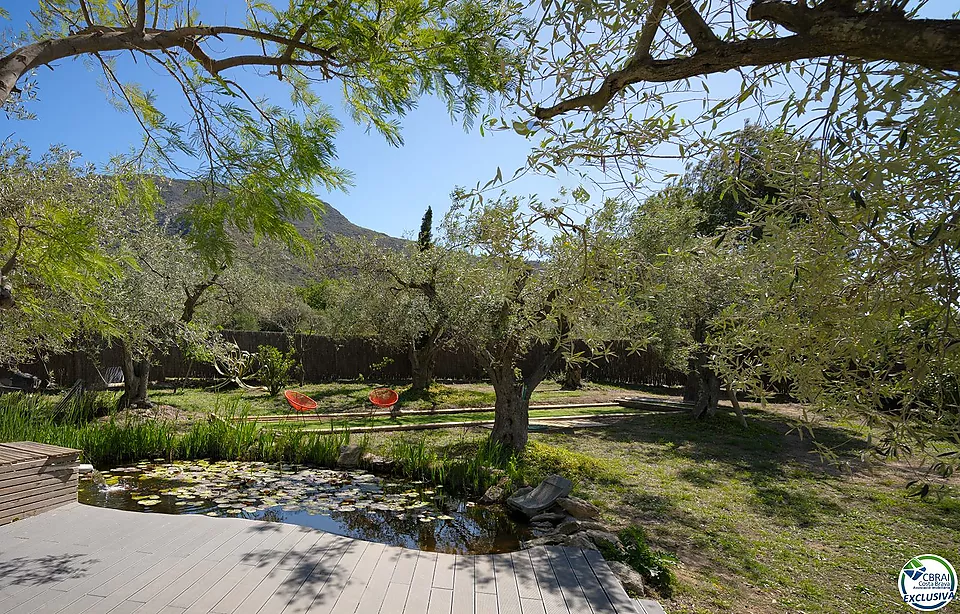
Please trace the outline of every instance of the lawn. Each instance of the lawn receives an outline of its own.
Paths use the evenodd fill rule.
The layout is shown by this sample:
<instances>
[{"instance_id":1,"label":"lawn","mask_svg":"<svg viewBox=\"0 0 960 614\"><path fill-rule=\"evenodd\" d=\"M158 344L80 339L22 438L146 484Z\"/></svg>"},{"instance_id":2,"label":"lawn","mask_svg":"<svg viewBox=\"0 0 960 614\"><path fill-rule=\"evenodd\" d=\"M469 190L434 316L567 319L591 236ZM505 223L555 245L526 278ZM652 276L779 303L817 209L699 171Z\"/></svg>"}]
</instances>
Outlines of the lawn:
<instances>
[{"instance_id":1,"label":"lawn","mask_svg":"<svg viewBox=\"0 0 960 614\"><path fill-rule=\"evenodd\" d=\"M743 429L733 416L721 415L708 422L696 422L680 414L645 413L618 422L615 427L531 435L533 446L527 469L532 477L558 468L575 479L577 493L603 508L605 522L618 529L635 524L644 528L653 547L677 557L677 586L671 598L660 597L670 614L720 612L830 612L883 613L909 610L900 603L895 581L900 568L911 556L934 552L960 563L960 503L955 499L923 501L908 497L903 485L912 476L904 466L863 464L858 454L866 443L850 430L825 427L818 429L818 440L842 447L845 471L823 463L808 442L789 431L788 408L774 406L765 410L748 406L748 429ZM440 456L469 453L470 444L484 437L480 430L461 430L370 436L370 444L387 450L399 438L427 441Z\"/></svg>"},{"instance_id":2,"label":"lawn","mask_svg":"<svg viewBox=\"0 0 960 614\"><path fill-rule=\"evenodd\" d=\"M921 500L907 496L906 483L915 477L905 460L887 465L860 459L867 445L863 435L847 425L828 424L816 428L817 440L837 449L839 465L823 463L810 442L790 428L798 407L771 405L766 408L746 404L748 427L743 429L732 415L721 414L708 421L695 421L683 414L640 412L609 427L531 434L531 446L517 465L519 474L532 483L551 471L573 478L576 493L603 508L603 521L614 529L642 526L652 547L676 558L674 594L659 596L669 613L746 612L835 612L882 613L908 610L900 603L895 581L900 568L912 556L932 552L960 564L960 502L955 498ZM424 458L450 460L476 458L479 444L490 432L481 428L354 435L374 452L390 455L405 447ZM215 393L155 391L153 400L180 408L188 419L249 403L257 413L280 413L284 405L262 393L236 392ZM492 405L492 390L482 384L438 387L434 401L414 400L406 408ZM330 384L303 388L331 412L362 408L371 384ZM582 393L562 392L553 383L534 395L534 403L602 401L633 391L595 385ZM404 422L485 419L493 415L487 413L419 415L400 418ZM247 426L290 433L289 441L299 441L294 431L269 424ZM391 424L389 417L359 423ZM558 410L572 414L604 410ZM532 417L556 411L533 410Z\"/></svg>"},{"instance_id":3,"label":"lawn","mask_svg":"<svg viewBox=\"0 0 960 614\"><path fill-rule=\"evenodd\" d=\"M199 389L158 389L151 392L151 399L156 403L177 407L188 415L197 414L204 415L219 408L229 407L239 402L252 414L275 414L290 413L290 408L282 396L270 397L267 393L256 390L231 390L220 392L211 392ZM401 394L400 404L402 409L419 410L484 407L493 406L496 397L490 384L434 384L428 397L410 395L407 386L391 386ZM320 413L333 413L374 409L367 396L372 389L390 383L339 383L315 384L292 388L316 400ZM611 401L626 394L636 394L635 390L600 384L587 384L582 391L563 391L555 382L547 381L537 388L531 399L533 404L579 403Z\"/></svg>"}]
</instances>

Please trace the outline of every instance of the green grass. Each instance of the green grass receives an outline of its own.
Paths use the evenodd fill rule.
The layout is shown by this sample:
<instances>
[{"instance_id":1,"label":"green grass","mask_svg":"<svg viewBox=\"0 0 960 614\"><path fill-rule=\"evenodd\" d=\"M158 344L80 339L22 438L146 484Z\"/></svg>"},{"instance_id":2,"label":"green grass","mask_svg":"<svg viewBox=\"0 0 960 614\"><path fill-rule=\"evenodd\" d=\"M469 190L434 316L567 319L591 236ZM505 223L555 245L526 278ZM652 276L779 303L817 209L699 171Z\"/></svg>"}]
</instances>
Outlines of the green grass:
<instances>
[{"instance_id":1,"label":"green grass","mask_svg":"<svg viewBox=\"0 0 960 614\"><path fill-rule=\"evenodd\" d=\"M481 412L440 414L423 414L393 417L358 417L350 420L326 419L319 420L311 419L310 414L305 414L298 419L281 422L261 423L262 428L292 428L299 429L303 428L328 430L353 427L394 426L406 425L494 420L494 412ZM620 407L607 407L605 408L582 408L541 410L531 409L530 414L531 419L559 416L570 416L630 412L631 410Z\"/></svg>"},{"instance_id":2,"label":"green grass","mask_svg":"<svg viewBox=\"0 0 960 614\"><path fill-rule=\"evenodd\" d=\"M142 419L129 415L112 415L102 420L70 422L60 419L52 410L53 400L45 397L12 394L0 396L0 441L24 440L63 446L82 450L84 459L96 465L113 465L147 458L162 457L168 459L233 459L307 463L328 467L335 462L341 446L349 442L349 435L341 432L319 434L288 430L278 433L265 431L248 422L231 420L215 416L186 425L171 421ZM241 409L236 404L221 408L220 413L226 416Z\"/></svg>"},{"instance_id":3,"label":"green grass","mask_svg":"<svg viewBox=\"0 0 960 614\"><path fill-rule=\"evenodd\" d=\"M510 478L531 483L553 471L574 479L575 493L602 508L602 521L628 541L638 544L634 527L643 529L647 551L639 544L628 557L669 571L673 578L659 597L670 614L820 612L886 613L902 610L896 585L897 572L910 557L929 551L956 562L960 538L960 501L953 498L923 501L909 497L904 485L912 476L901 466L860 462L866 443L854 430L833 425L817 428L818 440L837 447L846 466L844 470L822 463L810 442L799 438L781 408L761 409L748 405L748 429L743 429L733 416L719 415L711 421L694 421L681 414L645 413L621 421L611 428L533 434L524 458L512 460ZM369 434L368 446L385 454L401 439L422 449L421 455L449 458L469 456L485 441L483 429L457 429L394 434Z\"/></svg>"},{"instance_id":4,"label":"green grass","mask_svg":"<svg viewBox=\"0 0 960 614\"><path fill-rule=\"evenodd\" d=\"M320 414L375 409L366 397L372 389L382 386L392 387L399 392L401 409L420 410L493 406L495 397L492 387L487 384L434 384L427 395L410 393L406 385L393 385L389 382L344 383L314 384L290 388L303 393L317 401ZM247 403L251 414L283 414L292 411L282 395L272 397L265 392L242 390L212 392L200 389L183 389L177 390L159 389L151 392L151 399L155 402L174 406L191 414L204 415L216 405L236 401ZM598 384L587 384L583 391L562 391L555 382L544 382L531 397L534 404L572 403L608 399L631 391L627 389Z\"/></svg>"},{"instance_id":5,"label":"green grass","mask_svg":"<svg viewBox=\"0 0 960 614\"><path fill-rule=\"evenodd\" d=\"M904 465L868 464L860 459L868 443L849 425L823 425L816 429L818 441L837 449L844 470L822 463L809 441L800 439L787 419L797 408L748 406L746 430L731 416L722 414L709 421L695 421L682 414L641 413L606 428L532 434L527 452L520 459L486 443L486 429L450 429L408 433L372 433L359 440L368 451L398 459L402 474L445 484L456 490L478 492L500 476L529 484L554 471L575 480L575 493L601 507L603 522L618 532L639 526L646 536L630 557L669 569L674 579L661 597L670 614L732 612L832 612L883 613L901 610L895 575L910 557L924 553L940 554L956 564L960 542L960 502L954 498L919 500L908 496L904 486L914 476ZM47 418L35 397L20 400L19 410L11 411L10 395L0 397L0 440L29 439L83 448L88 459L98 463L124 462L152 456L267 459L329 464L347 437L341 433L314 435L297 429L210 418L211 412L226 417L242 408L243 393L216 395L186 391L166 399L191 399L198 404L193 423L124 420L115 416L99 422L72 424ZM413 416L402 420L440 420L448 416ZM355 396L369 390L369 386L352 385ZM478 418L484 414L462 414L448 419ZM621 533L628 542L639 533Z\"/></svg>"}]
</instances>

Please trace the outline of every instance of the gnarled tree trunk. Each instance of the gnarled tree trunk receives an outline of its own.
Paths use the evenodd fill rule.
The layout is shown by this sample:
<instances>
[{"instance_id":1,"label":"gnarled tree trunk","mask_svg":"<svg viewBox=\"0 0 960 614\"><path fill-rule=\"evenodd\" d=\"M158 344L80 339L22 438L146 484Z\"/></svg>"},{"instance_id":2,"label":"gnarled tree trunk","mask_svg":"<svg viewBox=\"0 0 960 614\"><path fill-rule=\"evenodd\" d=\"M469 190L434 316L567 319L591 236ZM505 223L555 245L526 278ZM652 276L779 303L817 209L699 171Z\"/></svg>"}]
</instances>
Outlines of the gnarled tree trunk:
<instances>
[{"instance_id":1,"label":"gnarled tree trunk","mask_svg":"<svg viewBox=\"0 0 960 614\"><path fill-rule=\"evenodd\" d=\"M525 448L528 440L529 416L529 399L531 391L526 389L524 383L517 378L512 368L496 369L496 375L491 376L496 396L495 407L495 420L491 436L492 440L506 447L519 452Z\"/></svg>"},{"instance_id":2,"label":"gnarled tree trunk","mask_svg":"<svg viewBox=\"0 0 960 614\"><path fill-rule=\"evenodd\" d=\"M565 364L561 389L570 391L579 390L582 388L582 365L578 364L573 364L568 361Z\"/></svg>"},{"instance_id":3,"label":"gnarled tree trunk","mask_svg":"<svg viewBox=\"0 0 960 614\"><path fill-rule=\"evenodd\" d=\"M412 391L427 391L434 378L434 373L436 362L435 349L431 346L426 347L411 343L409 354L412 372Z\"/></svg>"},{"instance_id":4,"label":"gnarled tree trunk","mask_svg":"<svg viewBox=\"0 0 960 614\"><path fill-rule=\"evenodd\" d=\"M694 326L694 340L698 346L690 359L683 401L695 404L691 414L697 418L711 417L717 412L721 388L721 382L718 376L709 366L709 356L703 345L706 340L707 322L701 319Z\"/></svg>"},{"instance_id":5,"label":"gnarled tree trunk","mask_svg":"<svg viewBox=\"0 0 960 614\"><path fill-rule=\"evenodd\" d=\"M438 342L444 331L443 326L437 326L429 332L411 340L409 354L412 371L412 391L427 391L433 381L436 364L436 359L439 348Z\"/></svg>"},{"instance_id":6,"label":"gnarled tree trunk","mask_svg":"<svg viewBox=\"0 0 960 614\"><path fill-rule=\"evenodd\" d=\"M120 345L122 353L121 367L124 377L124 392L118 402L118 408L137 407L149 407L153 405L148 398L148 388L151 364L149 359L145 359L134 356L127 343L121 341Z\"/></svg>"}]
</instances>

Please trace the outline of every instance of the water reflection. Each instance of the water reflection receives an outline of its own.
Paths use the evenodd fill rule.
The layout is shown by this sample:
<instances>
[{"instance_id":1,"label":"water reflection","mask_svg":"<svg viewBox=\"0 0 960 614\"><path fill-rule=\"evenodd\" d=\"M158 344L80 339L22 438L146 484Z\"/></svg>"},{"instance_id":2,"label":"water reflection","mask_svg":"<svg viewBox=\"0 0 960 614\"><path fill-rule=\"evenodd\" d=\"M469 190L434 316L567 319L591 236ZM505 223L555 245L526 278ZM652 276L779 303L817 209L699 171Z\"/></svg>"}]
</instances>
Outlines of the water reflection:
<instances>
[{"instance_id":1,"label":"water reflection","mask_svg":"<svg viewBox=\"0 0 960 614\"><path fill-rule=\"evenodd\" d=\"M102 472L97 480L89 476L80 481L80 503L130 511L177 514L201 514L297 524L347 536L389 544L449 553L487 553L506 552L519 549L519 541L528 537L525 527L514 523L500 507L482 507L445 494L442 489L418 482L384 479L362 471L338 471L261 463L199 462L143 463Z\"/></svg>"}]
</instances>

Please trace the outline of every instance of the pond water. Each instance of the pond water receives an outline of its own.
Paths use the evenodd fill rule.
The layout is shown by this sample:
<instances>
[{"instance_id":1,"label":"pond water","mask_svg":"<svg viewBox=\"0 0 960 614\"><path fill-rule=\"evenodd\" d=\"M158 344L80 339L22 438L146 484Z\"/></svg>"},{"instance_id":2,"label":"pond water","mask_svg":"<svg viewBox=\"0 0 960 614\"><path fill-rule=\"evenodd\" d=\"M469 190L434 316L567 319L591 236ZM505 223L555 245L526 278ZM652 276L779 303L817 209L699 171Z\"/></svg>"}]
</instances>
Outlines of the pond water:
<instances>
[{"instance_id":1,"label":"pond water","mask_svg":"<svg viewBox=\"0 0 960 614\"><path fill-rule=\"evenodd\" d=\"M387 544L448 553L495 553L519 550L520 540L529 538L527 527L514 522L500 506L480 506L445 494L443 488L418 482L382 478L364 471L342 471L255 462L232 462L185 461L172 463L144 462L87 476L80 481L79 501L85 504L145 513L198 514L297 524L333 533Z\"/></svg>"}]
</instances>

